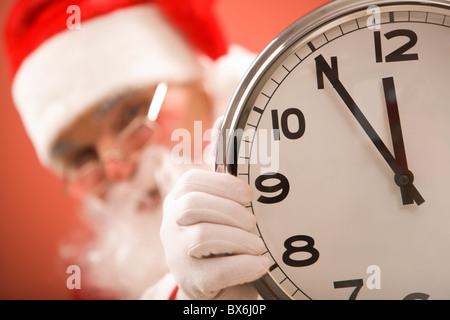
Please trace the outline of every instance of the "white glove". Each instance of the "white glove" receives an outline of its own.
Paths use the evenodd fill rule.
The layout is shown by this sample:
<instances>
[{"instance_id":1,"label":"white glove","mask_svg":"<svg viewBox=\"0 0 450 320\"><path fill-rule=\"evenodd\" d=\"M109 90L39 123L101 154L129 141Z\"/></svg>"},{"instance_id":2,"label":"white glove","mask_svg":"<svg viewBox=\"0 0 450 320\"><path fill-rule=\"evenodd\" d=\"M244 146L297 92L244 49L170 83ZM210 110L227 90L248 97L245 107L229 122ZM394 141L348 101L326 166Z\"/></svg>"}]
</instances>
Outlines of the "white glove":
<instances>
[{"instance_id":1,"label":"white glove","mask_svg":"<svg viewBox=\"0 0 450 320\"><path fill-rule=\"evenodd\" d=\"M233 176L223 173L210 172L205 170L192 170L184 174L167 197L164 204L164 214L161 231L161 237L166 254L167 263L179 287L178 299L257 299L257 291L248 283L261 277L268 269L270 262L268 258L260 255L265 249L263 242L258 236L251 232L256 227L256 221L254 215L244 207L252 198L252 191L249 185Z\"/></svg>"}]
</instances>

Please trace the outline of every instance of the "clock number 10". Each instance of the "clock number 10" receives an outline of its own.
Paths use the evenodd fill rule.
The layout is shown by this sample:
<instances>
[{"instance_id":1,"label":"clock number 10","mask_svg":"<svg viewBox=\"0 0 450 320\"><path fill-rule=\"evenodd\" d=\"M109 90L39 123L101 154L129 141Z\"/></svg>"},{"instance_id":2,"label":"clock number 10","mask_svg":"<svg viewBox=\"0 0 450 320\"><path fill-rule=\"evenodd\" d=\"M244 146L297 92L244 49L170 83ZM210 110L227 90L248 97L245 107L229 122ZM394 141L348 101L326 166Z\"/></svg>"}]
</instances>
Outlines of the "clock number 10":
<instances>
[{"instance_id":1,"label":"clock number 10","mask_svg":"<svg viewBox=\"0 0 450 320\"><path fill-rule=\"evenodd\" d=\"M303 114L299 109L295 108L289 108L284 110L281 116L281 131L286 138L293 140L301 138L305 134L306 125L305 118ZM275 109L271 111L272 119L272 123L274 136L274 140L280 140L280 121L278 113L278 110ZM289 127L289 123L288 120L291 116L295 118L297 123L295 130Z\"/></svg>"}]
</instances>

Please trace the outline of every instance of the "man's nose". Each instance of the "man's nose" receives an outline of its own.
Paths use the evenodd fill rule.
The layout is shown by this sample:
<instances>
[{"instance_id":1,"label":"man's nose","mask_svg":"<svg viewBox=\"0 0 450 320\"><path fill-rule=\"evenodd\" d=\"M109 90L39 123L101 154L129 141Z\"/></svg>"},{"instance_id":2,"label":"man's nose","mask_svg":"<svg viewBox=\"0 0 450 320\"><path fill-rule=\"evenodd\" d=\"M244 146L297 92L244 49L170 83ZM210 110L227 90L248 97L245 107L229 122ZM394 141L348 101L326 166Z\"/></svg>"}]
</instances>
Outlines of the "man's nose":
<instances>
[{"instance_id":1,"label":"man's nose","mask_svg":"<svg viewBox=\"0 0 450 320\"><path fill-rule=\"evenodd\" d=\"M106 177L111 181L116 182L127 180L131 177L134 170L135 165L133 162L125 161L124 157L118 156L117 154L115 155L109 156L104 159L104 169Z\"/></svg>"}]
</instances>

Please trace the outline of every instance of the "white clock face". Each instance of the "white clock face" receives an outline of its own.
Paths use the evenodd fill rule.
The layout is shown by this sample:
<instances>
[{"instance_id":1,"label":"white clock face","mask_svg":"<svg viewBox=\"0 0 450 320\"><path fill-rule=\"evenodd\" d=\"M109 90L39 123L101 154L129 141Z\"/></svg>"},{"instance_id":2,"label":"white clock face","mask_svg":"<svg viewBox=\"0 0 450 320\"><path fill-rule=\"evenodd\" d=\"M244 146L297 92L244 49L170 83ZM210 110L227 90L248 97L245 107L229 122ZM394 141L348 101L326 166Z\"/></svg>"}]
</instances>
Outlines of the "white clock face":
<instances>
[{"instance_id":1,"label":"white clock face","mask_svg":"<svg viewBox=\"0 0 450 320\"><path fill-rule=\"evenodd\" d=\"M277 57L254 86L239 120L244 135L240 137L235 174L254 188L254 198L248 209L254 213L258 222L258 231L274 264L265 278L280 297L298 299L450 299L450 142L450 10L437 6L380 6L380 26L368 25L370 17L365 9L337 19L307 35Z\"/></svg>"}]
</instances>

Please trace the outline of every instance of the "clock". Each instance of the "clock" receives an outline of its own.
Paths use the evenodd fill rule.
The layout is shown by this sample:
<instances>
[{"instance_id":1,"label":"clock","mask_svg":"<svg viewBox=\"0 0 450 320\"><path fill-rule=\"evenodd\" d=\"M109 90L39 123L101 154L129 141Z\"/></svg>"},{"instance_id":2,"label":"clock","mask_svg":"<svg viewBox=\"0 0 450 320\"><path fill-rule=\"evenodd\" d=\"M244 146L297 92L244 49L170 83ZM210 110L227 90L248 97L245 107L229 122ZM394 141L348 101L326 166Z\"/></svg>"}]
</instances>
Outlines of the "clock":
<instances>
[{"instance_id":1,"label":"clock","mask_svg":"<svg viewBox=\"0 0 450 320\"><path fill-rule=\"evenodd\" d=\"M246 208L256 216L258 234L264 242L267 250L262 254L271 258L272 264L267 273L254 284L264 299L450 299L450 123L450 1L355 1L341 0L331 2L300 19L282 33L260 54L244 77L236 91L225 116L222 128L222 143L218 146L217 170L225 170L248 183L254 191L253 199Z\"/></svg>"}]
</instances>

